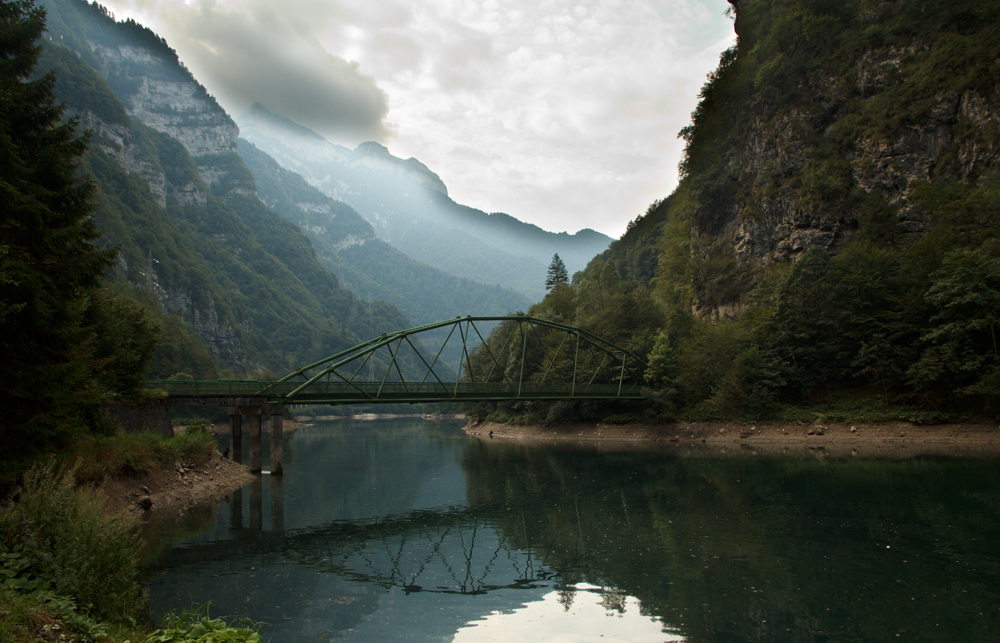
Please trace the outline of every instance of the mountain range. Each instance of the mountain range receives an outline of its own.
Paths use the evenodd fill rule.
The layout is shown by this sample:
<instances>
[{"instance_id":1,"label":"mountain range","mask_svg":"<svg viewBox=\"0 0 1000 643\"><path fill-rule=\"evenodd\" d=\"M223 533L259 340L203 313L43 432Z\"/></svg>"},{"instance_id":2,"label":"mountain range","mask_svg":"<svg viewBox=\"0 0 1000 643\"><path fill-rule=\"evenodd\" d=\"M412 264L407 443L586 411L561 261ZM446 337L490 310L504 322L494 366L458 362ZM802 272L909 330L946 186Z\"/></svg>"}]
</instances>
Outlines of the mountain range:
<instances>
[{"instance_id":1,"label":"mountain range","mask_svg":"<svg viewBox=\"0 0 1000 643\"><path fill-rule=\"evenodd\" d=\"M385 331L467 314L494 315L523 310L543 292L545 264L557 250L578 268L610 241L600 234L554 235L504 215L489 215L451 203L444 184L418 160L398 160L375 142L352 151L332 145L315 134L258 108L247 141L239 138L239 127L180 61L167 42L135 21L116 21L104 7L81 0L41 0L47 12L47 29L39 72L56 71L56 95L90 134L90 148L84 163L99 185L96 217L107 244L119 248L118 266L108 281L146 303L160 320L162 343L153 364L153 378L184 372L200 377L216 376L217 367L235 373L265 369L283 371ZM327 173L340 158L339 191L325 193L309 181L322 166L290 168L279 164L292 148L274 144L278 159L262 149L261 121L283 136L310 140L296 156L321 158ZM407 232L390 213L423 216L422 224ZM432 221L424 188L440 198L445 212ZM380 199L392 206L377 217L369 206ZM416 228L430 249L419 250ZM520 249L516 255L500 249L507 244ZM488 244L490 225L497 228L495 239Z\"/></svg>"}]
</instances>

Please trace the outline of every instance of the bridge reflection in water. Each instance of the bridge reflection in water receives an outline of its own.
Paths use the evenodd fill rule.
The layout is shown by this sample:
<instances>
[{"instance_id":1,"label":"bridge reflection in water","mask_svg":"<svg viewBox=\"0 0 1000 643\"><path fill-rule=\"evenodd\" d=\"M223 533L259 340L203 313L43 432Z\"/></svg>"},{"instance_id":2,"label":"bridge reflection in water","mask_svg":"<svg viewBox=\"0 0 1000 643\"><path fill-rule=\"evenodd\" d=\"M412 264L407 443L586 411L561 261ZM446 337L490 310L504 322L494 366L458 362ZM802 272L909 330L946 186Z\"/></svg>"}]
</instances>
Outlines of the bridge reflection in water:
<instances>
[{"instance_id":1,"label":"bridge reflection in water","mask_svg":"<svg viewBox=\"0 0 1000 643\"><path fill-rule=\"evenodd\" d=\"M334 574L346 580L372 583L382 588L400 588L407 594L418 592L467 595L475 595L501 589L535 589L554 579L555 574L537 562L531 548L523 549L511 546L493 531L490 519L500 508L491 506L461 507L417 511L381 517L376 520L350 520L286 532L284 528L284 482L281 476L265 476L228 496L229 516L228 538L172 548L156 562L150 571L216 564L224 560L276 560L322 573ZM270 492L270 528L264 528L263 488L266 483Z\"/></svg>"},{"instance_id":2,"label":"bridge reflection in water","mask_svg":"<svg viewBox=\"0 0 1000 643\"><path fill-rule=\"evenodd\" d=\"M624 619L634 618L652 634L639 640L664 641L663 622L641 614L633 593L588 571L590 559L603 556L592 535L619 521L609 512L596 519L588 511L585 497L568 504L546 484L535 497L517 493L511 478L530 487L538 472L522 467L519 460L493 463L489 454L501 445L485 444L462 433L460 421L428 422L417 419L323 422L297 429L289 443L287 476L264 476L202 516L200 529L192 524L183 538L151 564L148 587L154 612L177 611L210 601L212 614L246 615L263 626L271 643L314 641L326 636L359 642L396 640L447 641L465 627L486 636L490 619L534 618L544 610L546 626L573 632L599 632L598 623L621 628ZM544 524L550 514L566 531L557 533ZM553 565L553 540L558 542L559 564ZM509 478L488 470L498 463ZM579 483L572 474L566 481L574 487Z\"/></svg>"}]
</instances>

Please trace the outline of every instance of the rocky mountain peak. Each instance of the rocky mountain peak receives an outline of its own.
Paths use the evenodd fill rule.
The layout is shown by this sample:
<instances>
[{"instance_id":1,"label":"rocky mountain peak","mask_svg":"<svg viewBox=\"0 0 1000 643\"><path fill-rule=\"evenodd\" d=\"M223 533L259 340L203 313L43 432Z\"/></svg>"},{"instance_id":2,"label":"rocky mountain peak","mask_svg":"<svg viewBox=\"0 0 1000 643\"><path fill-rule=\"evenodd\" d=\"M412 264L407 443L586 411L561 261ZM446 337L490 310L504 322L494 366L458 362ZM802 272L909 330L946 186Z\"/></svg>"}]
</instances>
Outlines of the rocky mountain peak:
<instances>
[{"instance_id":1,"label":"rocky mountain peak","mask_svg":"<svg viewBox=\"0 0 1000 643\"><path fill-rule=\"evenodd\" d=\"M389 152L388 148L374 141L369 141L359 144L355 150L355 154L365 157L385 158L386 159L392 158L392 156Z\"/></svg>"}]
</instances>

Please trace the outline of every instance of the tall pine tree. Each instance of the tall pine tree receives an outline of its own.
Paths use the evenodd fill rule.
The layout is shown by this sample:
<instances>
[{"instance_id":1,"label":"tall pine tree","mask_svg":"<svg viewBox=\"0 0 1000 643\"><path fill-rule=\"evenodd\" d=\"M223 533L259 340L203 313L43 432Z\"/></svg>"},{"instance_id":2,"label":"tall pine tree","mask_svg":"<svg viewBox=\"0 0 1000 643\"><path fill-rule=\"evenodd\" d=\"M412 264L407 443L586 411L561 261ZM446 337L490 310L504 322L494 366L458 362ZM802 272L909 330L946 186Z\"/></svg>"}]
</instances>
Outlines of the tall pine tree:
<instances>
[{"instance_id":1,"label":"tall pine tree","mask_svg":"<svg viewBox=\"0 0 1000 643\"><path fill-rule=\"evenodd\" d=\"M100 283L103 271L114 263L114 252L93 245L100 234L92 218L94 183L80 172L80 159L86 148L86 137L76 135L76 119L63 120L62 108L53 97L54 76L50 74L31 80L41 48L37 43L44 29L45 11L27 0L0 1L0 356L0 442L8 451L5 456L55 447L67 436L94 424L102 393L94 375L100 370L94 333L85 320L91 293Z\"/></svg>"},{"instance_id":2,"label":"tall pine tree","mask_svg":"<svg viewBox=\"0 0 1000 643\"><path fill-rule=\"evenodd\" d=\"M558 285L564 285L569 283L569 276L566 266L557 253L553 257L548 269L545 285L547 291L551 291Z\"/></svg>"}]
</instances>

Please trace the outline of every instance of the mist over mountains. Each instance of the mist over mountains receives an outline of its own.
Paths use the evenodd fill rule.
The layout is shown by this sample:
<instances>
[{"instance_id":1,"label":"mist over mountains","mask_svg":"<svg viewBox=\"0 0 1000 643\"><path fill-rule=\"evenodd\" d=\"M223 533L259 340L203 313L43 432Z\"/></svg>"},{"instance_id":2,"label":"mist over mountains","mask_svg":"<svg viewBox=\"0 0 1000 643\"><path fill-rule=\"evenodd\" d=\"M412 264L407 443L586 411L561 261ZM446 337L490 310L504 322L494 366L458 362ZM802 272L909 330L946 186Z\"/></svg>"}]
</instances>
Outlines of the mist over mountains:
<instances>
[{"instance_id":1,"label":"mist over mountains","mask_svg":"<svg viewBox=\"0 0 1000 643\"><path fill-rule=\"evenodd\" d=\"M330 143L316 133L256 104L250 113L239 116L241 136L276 159L283 167L298 173L326 195L348 204L371 224L377 236L415 259L451 274L491 284L501 284L536 300L544 294L545 271L554 254L560 254L571 274L584 268L589 260L607 248L612 239L589 228L573 234L548 232L503 213L488 213L453 202L441 178L415 158L401 159L390 154L389 150L376 142L363 143L353 150Z\"/></svg>"},{"instance_id":2,"label":"mist over mountains","mask_svg":"<svg viewBox=\"0 0 1000 643\"><path fill-rule=\"evenodd\" d=\"M382 239L377 238L371 225L346 204L329 197L310 185L298 174L282 167L271 157L244 139L239 140L239 151L254 176L260 199L275 212L297 225L309 238L321 263L337 275L343 285L361 299L371 298L391 302L402 311L413 324L420 325L465 314L502 315L515 310L525 310L531 302L523 295L497 285L489 285L452 275L411 258Z\"/></svg>"}]
</instances>

